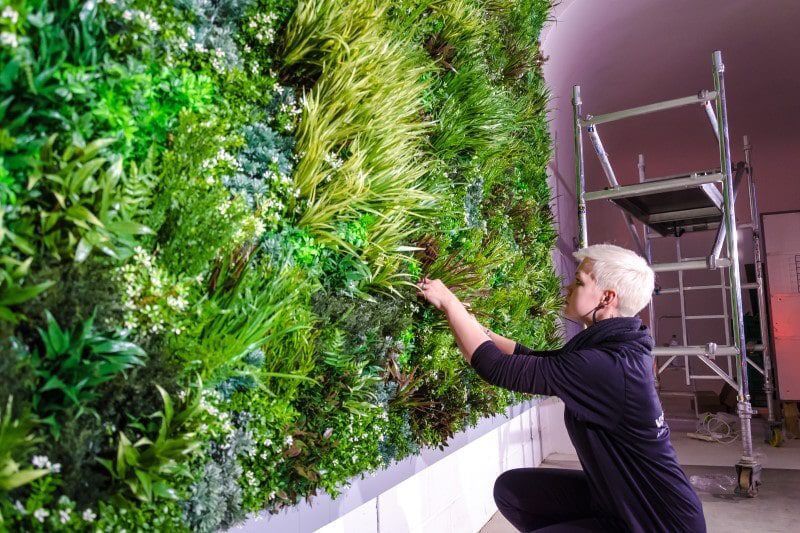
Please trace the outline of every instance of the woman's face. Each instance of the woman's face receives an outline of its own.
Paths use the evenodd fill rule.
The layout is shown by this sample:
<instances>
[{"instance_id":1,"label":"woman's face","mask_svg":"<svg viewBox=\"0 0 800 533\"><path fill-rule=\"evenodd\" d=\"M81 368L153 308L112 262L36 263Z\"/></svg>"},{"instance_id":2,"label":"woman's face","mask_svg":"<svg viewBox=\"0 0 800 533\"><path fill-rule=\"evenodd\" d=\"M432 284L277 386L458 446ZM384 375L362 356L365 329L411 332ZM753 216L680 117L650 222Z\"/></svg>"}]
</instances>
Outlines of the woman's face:
<instances>
[{"instance_id":1,"label":"woman's face","mask_svg":"<svg viewBox=\"0 0 800 533\"><path fill-rule=\"evenodd\" d=\"M576 321L586 323L591 323L591 315L596 306L603 300L603 291L599 290L591 274L591 259L584 259L578 267L574 278L571 284L567 286L567 290L564 312L565 316Z\"/></svg>"}]
</instances>

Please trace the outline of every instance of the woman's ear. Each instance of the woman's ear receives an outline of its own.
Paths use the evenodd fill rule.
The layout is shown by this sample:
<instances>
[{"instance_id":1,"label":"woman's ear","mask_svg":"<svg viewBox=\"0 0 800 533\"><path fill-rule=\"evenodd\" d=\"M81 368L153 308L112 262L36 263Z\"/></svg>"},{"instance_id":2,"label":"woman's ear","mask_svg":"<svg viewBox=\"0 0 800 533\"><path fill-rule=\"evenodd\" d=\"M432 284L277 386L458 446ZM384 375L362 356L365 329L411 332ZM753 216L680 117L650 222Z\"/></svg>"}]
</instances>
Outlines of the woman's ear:
<instances>
[{"instance_id":1,"label":"woman's ear","mask_svg":"<svg viewBox=\"0 0 800 533\"><path fill-rule=\"evenodd\" d=\"M615 291L611 290L605 290L603 294L603 301L602 301L605 306L611 305L611 304L616 302L616 298L617 296Z\"/></svg>"}]
</instances>

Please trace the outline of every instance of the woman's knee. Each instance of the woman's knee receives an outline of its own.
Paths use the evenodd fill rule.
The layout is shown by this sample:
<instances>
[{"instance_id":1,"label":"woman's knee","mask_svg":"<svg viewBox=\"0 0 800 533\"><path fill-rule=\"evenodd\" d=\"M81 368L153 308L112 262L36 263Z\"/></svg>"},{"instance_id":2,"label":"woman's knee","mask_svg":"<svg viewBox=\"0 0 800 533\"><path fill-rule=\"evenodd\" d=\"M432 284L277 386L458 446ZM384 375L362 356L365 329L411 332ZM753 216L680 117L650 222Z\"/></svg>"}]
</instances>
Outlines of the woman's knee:
<instances>
[{"instance_id":1,"label":"woman's knee","mask_svg":"<svg viewBox=\"0 0 800 533\"><path fill-rule=\"evenodd\" d=\"M502 473L496 480L494 485L493 494L496 505L501 509L506 508L514 508L519 507L520 495L520 491L525 489L525 485L530 486L525 480L528 469L514 469Z\"/></svg>"}]
</instances>

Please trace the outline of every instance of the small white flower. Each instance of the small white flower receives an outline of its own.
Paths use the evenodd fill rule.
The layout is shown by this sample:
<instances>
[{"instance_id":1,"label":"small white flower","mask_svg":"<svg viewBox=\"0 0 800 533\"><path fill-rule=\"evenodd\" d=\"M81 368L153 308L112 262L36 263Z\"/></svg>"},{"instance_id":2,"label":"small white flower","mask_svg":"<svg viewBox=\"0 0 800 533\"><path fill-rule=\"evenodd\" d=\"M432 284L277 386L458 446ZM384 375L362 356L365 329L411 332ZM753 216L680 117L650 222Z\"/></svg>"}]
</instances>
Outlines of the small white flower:
<instances>
[{"instance_id":1,"label":"small white flower","mask_svg":"<svg viewBox=\"0 0 800 533\"><path fill-rule=\"evenodd\" d=\"M34 513L34 517L40 522L43 523L45 518L51 513L45 509L39 508L41 509L37 509Z\"/></svg>"},{"instance_id":2,"label":"small white flower","mask_svg":"<svg viewBox=\"0 0 800 533\"><path fill-rule=\"evenodd\" d=\"M40 468L50 468L50 462L47 456L41 455L37 455L32 457L31 462L35 467Z\"/></svg>"},{"instance_id":3,"label":"small white flower","mask_svg":"<svg viewBox=\"0 0 800 533\"><path fill-rule=\"evenodd\" d=\"M268 447L271 447L273 445L273 441L271 439L267 439L264 441L264 445Z\"/></svg>"},{"instance_id":4,"label":"small white flower","mask_svg":"<svg viewBox=\"0 0 800 533\"><path fill-rule=\"evenodd\" d=\"M190 39L194 39L196 34L195 30L191 25L187 30L187 34Z\"/></svg>"},{"instance_id":5,"label":"small white flower","mask_svg":"<svg viewBox=\"0 0 800 533\"><path fill-rule=\"evenodd\" d=\"M51 471L54 473L59 473L61 470L61 464L59 463L53 463L51 466Z\"/></svg>"},{"instance_id":6,"label":"small white flower","mask_svg":"<svg viewBox=\"0 0 800 533\"><path fill-rule=\"evenodd\" d=\"M8 19L14 25L18 20L18 12L11 7L12 6L7 6L2 13L2 18Z\"/></svg>"},{"instance_id":7,"label":"small white flower","mask_svg":"<svg viewBox=\"0 0 800 533\"><path fill-rule=\"evenodd\" d=\"M133 18L133 12L130 10L125 10L122 15L124 20L129 21L131 21Z\"/></svg>"},{"instance_id":8,"label":"small white flower","mask_svg":"<svg viewBox=\"0 0 800 533\"><path fill-rule=\"evenodd\" d=\"M70 519L70 509L64 509L59 511L59 519L62 524L66 524Z\"/></svg>"},{"instance_id":9,"label":"small white flower","mask_svg":"<svg viewBox=\"0 0 800 533\"><path fill-rule=\"evenodd\" d=\"M21 514L26 514L27 512L25 508L18 499L17 501L16 499L14 506L17 511Z\"/></svg>"},{"instance_id":10,"label":"small white flower","mask_svg":"<svg viewBox=\"0 0 800 533\"><path fill-rule=\"evenodd\" d=\"M82 518L87 522L92 522L96 519L97 515L93 512L91 508L87 508L82 514Z\"/></svg>"},{"instance_id":11,"label":"small white flower","mask_svg":"<svg viewBox=\"0 0 800 533\"><path fill-rule=\"evenodd\" d=\"M12 33L6 32L2 32L0 35L0 45L8 46L12 48L16 48L18 46L18 42L17 35Z\"/></svg>"},{"instance_id":12,"label":"small white flower","mask_svg":"<svg viewBox=\"0 0 800 533\"><path fill-rule=\"evenodd\" d=\"M293 437L290 435L285 438L285 442L284 440L286 446L292 446L293 442Z\"/></svg>"}]
</instances>

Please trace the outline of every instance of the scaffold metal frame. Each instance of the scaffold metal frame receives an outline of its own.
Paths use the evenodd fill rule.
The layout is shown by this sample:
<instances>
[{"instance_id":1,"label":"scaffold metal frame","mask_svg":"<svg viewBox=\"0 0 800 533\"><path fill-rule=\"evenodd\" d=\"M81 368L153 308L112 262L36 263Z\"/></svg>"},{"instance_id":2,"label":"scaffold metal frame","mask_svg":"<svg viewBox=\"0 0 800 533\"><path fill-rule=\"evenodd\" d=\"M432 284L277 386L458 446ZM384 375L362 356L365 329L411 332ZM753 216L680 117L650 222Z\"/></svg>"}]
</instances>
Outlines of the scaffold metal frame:
<instances>
[{"instance_id":1,"label":"scaffold metal frame","mask_svg":"<svg viewBox=\"0 0 800 533\"><path fill-rule=\"evenodd\" d=\"M721 52L716 50L712 55L714 90L702 90L696 95L651 104L597 116L583 115L580 86L573 86L574 145L578 218L578 241L581 248L588 245L587 201L608 200L620 207L624 221L638 250L648 261L655 272L677 272L679 287L661 290L661 294L675 293L680 296L683 345L653 348L654 358L665 357L666 361L657 370L662 373L678 356L684 358L688 386L698 379L722 379L737 392L737 407L742 443L742 456L735 466L737 474L737 493L755 497L761 482L761 466L754 455L751 422L752 414L747 370L750 365L764 376L770 430L775 424L774 390L766 320L760 228L751 163L750 143L745 136L745 162L736 165L736 176L731 158L723 62ZM720 168L653 179L644 179L644 156L639 156L639 184L620 185L601 140L597 125L690 105L702 105L714 133L719 148ZM670 230L677 237L686 231L717 231L708 257L685 258L681 256L680 239L676 239L677 263L652 263L652 239L669 235ZM687 345L686 320L713 319L725 320L726 345L720 346L713 342L699 345ZM723 313L719 315L686 315L684 296L686 290L720 289L723 296ZM584 128L591 142L609 184L606 189L586 192L583 140ZM746 343L742 289L757 289L762 343ZM754 242L755 283L743 284L740 278L738 229L751 228ZM750 204L751 223L737 226L734 211L736 195L745 176ZM720 284L689 287L684 282L683 275L686 270L720 270ZM689 357L701 361L714 373L707 375L691 374ZM764 367L760 367L748 358L747 349L764 353ZM655 339L657 326L653 300L648 309L652 334ZM714 359L718 356L727 357L728 370L721 368ZM634 218L644 223L644 236L640 238ZM722 257L722 247L726 247L727 257ZM722 192L716 187L721 182Z\"/></svg>"}]
</instances>

